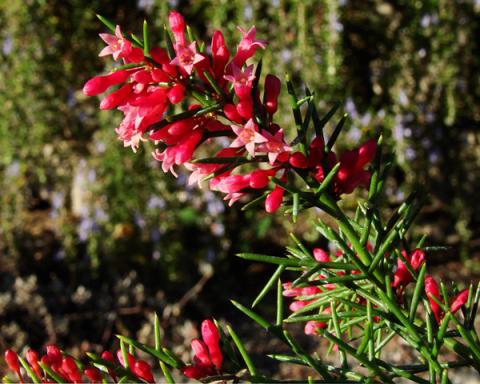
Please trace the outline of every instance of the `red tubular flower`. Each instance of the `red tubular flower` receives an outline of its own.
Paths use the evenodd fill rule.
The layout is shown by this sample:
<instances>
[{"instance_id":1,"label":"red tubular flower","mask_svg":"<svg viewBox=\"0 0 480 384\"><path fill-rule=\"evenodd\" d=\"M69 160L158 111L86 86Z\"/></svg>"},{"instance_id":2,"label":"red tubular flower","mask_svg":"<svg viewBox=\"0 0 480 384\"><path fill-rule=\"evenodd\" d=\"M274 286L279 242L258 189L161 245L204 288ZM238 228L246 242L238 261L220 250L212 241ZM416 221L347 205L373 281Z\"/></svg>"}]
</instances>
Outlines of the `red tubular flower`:
<instances>
[{"instance_id":1,"label":"red tubular flower","mask_svg":"<svg viewBox=\"0 0 480 384\"><path fill-rule=\"evenodd\" d=\"M264 103L265 108L270 115L272 115L276 112L278 104L278 97L280 93L281 88L281 84L280 79L273 75L268 74L265 79L265 87L263 105Z\"/></svg>"},{"instance_id":2,"label":"red tubular flower","mask_svg":"<svg viewBox=\"0 0 480 384\"><path fill-rule=\"evenodd\" d=\"M182 372L186 377L194 379L199 380L205 377L210 376L214 374L213 368L209 366L197 365L189 365L182 368Z\"/></svg>"},{"instance_id":3,"label":"red tubular flower","mask_svg":"<svg viewBox=\"0 0 480 384\"><path fill-rule=\"evenodd\" d=\"M253 73L253 65L249 66L243 71L232 62L231 71L232 69L232 75L225 75L224 78L234 84L234 88L235 94L242 100L249 98L251 92L252 86L255 76Z\"/></svg>"},{"instance_id":4,"label":"red tubular flower","mask_svg":"<svg viewBox=\"0 0 480 384\"><path fill-rule=\"evenodd\" d=\"M224 112L226 117L230 120L237 123L242 124L244 123L244 120L237 110L236 106L232 104L226 104L224 107Z\"/></svg>"},{"instance_id":5,"label":"red tubular flower","mask_svg":"<svg viewBox=\"0 0 480 384\"><path fill-rule=\"evenodd\" d=\"M159 64L164 65L164 64L168 64L170 61L167 51L159 47L155 47L150 50L150 54L153 60ZM157 81L161 81L159 80L154 80Z\"/></svg>"},{"instance_id":6,"label":"red tubular flower","mask_svg":"<svg viewBox=\"0 0 480 384\"><path fill-rule=\"evenodd\" d=\"M82 381L82 377L81 373L76 364L74 359L70 356L67 356L63 358L61 368L62 366L62 369L66 374L71 382L76 383L81 383Z\"/></svg>"},{"instance_id":7,"label":"red tubular flower","mask_svg":"<svg viewBox=\"0 0 480 384\"><path fill-rule=\"evenodd\" d=\"M201 379L219 372L221 368L223 357L219 346L220 336L219 332L212 320L203 320L201 327L202 340L198 339L191 340L192 349L194 353L194 365L186 366L182 368L183 374L187 377L197 379Z\"/></svg>"},{"instance_id":8,"label":"red tubular flower","mask_svg":"<svg viewBox=\"0 0 480 384\"><path fill-rule=\"evenodd\" d=\"M185 87L181 84L177 83L172 87L168 93L168 97L169 101L173 104L176 104L180 102L184 99L185 93Z\"/></svg>"},{"instance_id":9,"label":"red tubular flower","mask_svg":"<svg viewBox=\"0 0 480 384\"><path fill-rule=\"evenodd\" d=\"M122 83L127 80L130 75L128 71L124 70L119 70L106 75L96 76L86 82L83 88L83 93L87 96L94 96L104 92L110 87L114 85Z\"/></svg>"},{"instance_id":10,"label":"red tubular flower","mask_svg":"<svg viewBox=\"0 0 480 384\"><path fill-rule=\"evenodd\" d=\"M265 209L267 213L272 213L278 210L282 202L284 193L284 189L278 185L277 184L273 191L268 194L265 201Z\"/></svg>"},{"instance_id":11,"label":"red tubular flower","mask_svg":"<svg viewBox=\"0 0 480 384\"><path fill-rule=\"evenodd\" d=\"M461 307L467 303L469 295L469 291L468 289L464 289L464 290L457 294L453 300L450 306L450 312L453 314L457 312Z\"/></svg>"},{"instance_id":12,"label":"red tubular flower","mask_svg":"<svg viewBox=\"0 0 480 384\"><path fill-rule=\"evenodd\" d=\"M305 334L308 335L315 335L319 329L324 329L327 327L327 323L323 322L315 321L308 321L305 326L304 331Z\"/></svg>"},{"instance_id":13,"label":"red tubular flower","mask_svg":"<svg viewBox=\"0 0 480 384\"><path fill-rule=\"evenodd\" d=\"M53 344L51 344L46 346L46 350L47 356L49 360L52 365L61 365L63 356L59 347Z\"/></svg>"},{"instance_id":14,"label":"red tubular flower","mask_svg":"<svg viewBox=\"0 0 480 384\"><path fill-rule=\"evenodd\" d=\"M199 339L193 339L191 342L192 351L194 352L194 361L198 364L204 365L207 366L212 364L209 353L208 348L204 341L203 341Z\"/></svg>"},{"instance_id":15,"label":"red tubular flower","mask_svg":"<svg viewBox=\"0 0 480 384\"><path fill-rule=\"evenodd\" d=\"M38 377L41 377L42 375L41 369L38 363L39 357L38 353L34 350L30 348L29 348L26 353L26 357L27 361L30 365L35 373Z\"/></svg>"},{"instance_id":16,"label":"red tubular flower","mask_svg":"<svg viewBox=\"0 0 480 384\"><path fill-rule=\"evenodd\" d=\"M267 42L263 40L256 40L256 27L251 27L247 32L239 26L238 28L242 34L242 39L237 48L237 52L233 60L233 61L238 67L242 67L245 62L252 56L253 56L257 48L265 49Z\"/></svg>"},{"instance_id":17,"label":"red tubular flower","mask_svg":"<svg viewBox=\"0 0 480 384\"><path fill-rule=\"evenodd\" d=\"M142 360L139 360L135 362L135 363L132 367L132 372L138 377L150 383L154 383L154 379L151 366L146 362Z\"/></svg>"},{"instance_id":18,"label":"red tubular flower","mask_svg":"<svg viewBox=\"0 0 480 384\"><path fill-rule=\"evenodd\" d=\"M100 104L100 109L105 110L112 109L123 103L127 97L131 94L132 88L132 84L124 84L121 88L111 93L103 99Z\"/></svg>"},{"instance_id":19,"label":"red tubular flower","mask_svg":"<svg viewBox=\"0 0 480 384\"><path fill-rule=\"evenodd\" d=\"M117 359L124 368L128 367L127 366L124 360L122 351L118 349L116 353ZM126 354L128 362L130 369L135 365L136 360L133 355L128 352L126 352Z\"/></svg>"},{"instance_id":20,"label":"red tubular flower","mask_svg":"<svg viewBox=\"0 0 480 384\"><path fill-rule=\"evenodd\" d=\"M214 365L219 371L222 365L223 357L219 346L220 336L219 332L215 324L210 320L203 320L201 327L201 331L202 337L206 345L207 345L211 360Z\"/></svg>"},{"instance_id":21,"label":"red tubular flower","mask_svg":"<svg viewBox=\"0 0 480 384\"><path fill-rule=\"evenodd\" d=\"M101 383L103 379L103 377L101 373L98 369L94 367L89 366L85 368L84 371L85 376L89 379L90 383L94 384L97 383Z\"/></svg>"},{"instance_id":22,"label":"red tubular flower","mask_svg":"<svg viewBox=\"0 0 480 384\"><path fill-rule=\"evenodd\" d=\"M112 353L108 351L104 351L101 355L101 358L112 363L115 363L115 361L114 357ZM108 367L108 372L114 381L117 381L117 378L115 373L113 369L109 368Z\"/></svg>"},{"instance_id":23,"label":"red tubular flower","mask_svg":"<svg viewBox=\"0 0 480 384\"><path fill-rule=\"evenodd\" d=\"M371 139L366 142L360 147L357 149L358 155L356 165L355 164L356 169L360 169L371 162L376 152L377 144L375 139Z\"/></svg>"},{"instance_id":24,"label":"red tubular flower","mask_svg":"<svg viewBox=\"0 0 480 384\"><path fill-rule=\"evenodd\" d=\"M404 263L400 256L397 260L397 269L394 274L394 280L392 284L393 287L405 286L414 280ZM419 269L425 260L425 256L424 252L420 249L415 249L409 256L403 249L402 254L403 256L410 265L413 270L416 271Z\"/></svg>"},{"instance_id":25,"label":"red tubular flower","mask_svg":"<svg viewBox=\"0 0 480 384\"><path fill-rule=\"evenodd\" d=\"M185 37L185 24L184 19L182 15L176 11L171 11L168 17L169 25L174 37L176 44L182 46L186 46Z\"/></svg>"},{"instance_id":26,"label":"red tubular flower","mask_svg":"<svg viewBox=\"0 0 480 384\"><path fill-rule=\"evenodd\" d=\"M21 374L19 361L17 353L11 349L7 349L4 354L4 357L7 364L9 368L10 369L15 372L22 383L23 383L23 378Z\"/></svg>"},{"instance_id":27,"label":"red tubular flower","mask_svg":"<svg viewBox=\"0 0 480 384\"><path fill-rule=\"evenodd\" d=\"M321 262L330 262L331 260L331 259L328 253L324 250L320 248L315 248L313 251L314 257L316 261Z\"/></svg>"},{"instance_id":28,"label":"red tubular flower","mask_svg":"<svg viewBox=\"0 0 480 384\"><path fill-rule=\"evenodd\" d=\"M213 70L216 78L220 83L220 84L224 83L223 74L227 63L229 59L230 53L228 49L225 44L224 35L219 31L215 31L212 37L211 45Z\"/></svg>"},{"instance_id":29,"label":"red tubular flower","mask_svg":"<svg viewBox=\"0 0 480 384\"><path fill-rule=\"evenodd\" d=\"M290 156L289 161L290 165L291 165L295 168L304 169L308 167L308 160L304 154L300 152L295 152Z\"/></svg>"},{"instance_id":30,"label":"red tubular flower","mask_svg":"<svg viewBox=\"0 0 480 384\"><path fill-rule=\"evenodd\" d=\"M424 279L425 291L428 299L433 313L438 324L442 317L442 311L439 305L432 297L435 297L439 301L441 301L439 289L437 284L435 280L432 276L428 275Z\"/></svg>"}]
</instances>

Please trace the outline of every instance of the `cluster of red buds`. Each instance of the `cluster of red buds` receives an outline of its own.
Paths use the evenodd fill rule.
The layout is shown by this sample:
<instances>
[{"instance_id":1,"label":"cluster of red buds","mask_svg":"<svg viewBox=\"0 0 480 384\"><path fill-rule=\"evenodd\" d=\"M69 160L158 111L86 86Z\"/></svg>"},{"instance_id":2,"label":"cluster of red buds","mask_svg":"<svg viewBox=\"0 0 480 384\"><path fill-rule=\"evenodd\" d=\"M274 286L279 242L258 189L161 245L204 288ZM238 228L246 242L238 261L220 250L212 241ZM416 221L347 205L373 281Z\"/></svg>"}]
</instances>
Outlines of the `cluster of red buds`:
<instances>
[{"instance_id":1,"label":"cluster of red buds","mask_svg":"<svg viewBox=\"0 0 480 384\"><path fill-rule=\"evenodd\" d=\"M221 369L223 360L223 356L219 345L220 335L217 326L210 320L203 320L201 327L201 331L202 339L194 339L191 343L192 350L194 354L192 365L188 365L182 368L183 373L186 377L196 379L201 379L208 376L212 376L216 374L221 374Z\"/></svg>"},{"instance_id":2,"label":"cluster of red buds","mask_svg":"<svg viewBox=\"0 0 480 384\"><path fill-rule=\"evenodd\" d=\"M99 56L112 55L115 60L123 60L123 65L109 74L91 78L82 89L87 96L97 95L114 86L119 87L102 99L100 109L116 108L124 113L124 119L116 130L118 137L135 151L142 141L150 140L157 146L153 153L154 158L162 163L162 170L176 174L174 166L183 165L192 172L188 182L193 183L208 179L210 188L224 193L231 205L249 192L268 190L270 179L274 177L285 182L291 170L300 171L320 183L328 172L339 162L339 169L332 186L332 192L336 197L350 193L358 186L367 184L371 174L364 168L371 162L376 150L376 141L370 140L356 150L344 152L338 159L331 149L326 147L322 137L313 137L308 145L297 146L294 142L288 143L283 129L273 121L281 88L281 80L269 73L265 78L262 99L258 87L261 65L254 73L254 64L247 64L257 50L266 48L267 42L256 38L256 30L254 26L247 31L239 27L242 36L235 53L231 54L220 31L215 31L210 44L210 54L186 30L184 19L178 12L172 11L169 16L170 33L166 32L167 48L150 47L144 42L143 50L125 36L117 25L115 35L99 34L107 44ZM266 196L265 207L268 213L276 211L283 201L284 189L277 184ZM183 102L184 111L175 115L169 114L170 106ZM199 152L210 154L209 158L193 158Z\"/></svg>"},{"instance_id":3,"label":"cluster of red buds","mask_svg":"<svg viewBox=\"0 0 480 384\"><path fill-rule=\"evenodd\" d=\"M32 349L28 349L26 353L26 362L24 359L22 364L28 372L30 378L33 374L37 382L50 383L53 375L55 375L56 379L64 382L79 383L85 383L84 376L92 383L101 383L103 379L102 373L95 367L88 365L84 365L70 356L64 353L55 345L47 345L45 354L40 358L38 353ZM21 357L11 349L7 349L4 354L5 360L9 368L16 373L20 382L26 382L20 368L20 361Z\"/></svg>"},{"instance_id":4,"label":"cluster of red buds","mask_svg":"<svg viewBox=\"0 0 480 384\"><path fill-rule=\"evenodd\" d=\"M431 309L437 322L440 323L445 314L439 303L443 303L438 285L435 279L431 276L427 275L424 281L425 292L427 296ZM450 313L455 314L461 307L467 303L469 295L469 289L465 289L461 291L451 300L449 308Z\"/></svg>"},{"instance_id":5,"label":"cluster of red buds","mask_svg":"<svg viewBox=\"0 0 480 384\"><path fill-rule=\"evenodd\" d=\"M296 312L305 307L315 302L319 294L326 291L335 289L337 285L334 283L322 282L329 278L321 273L316 273L309 279L310 285L299 287L294 287L292 282L287 282L283 284L283 296L295 298L288 308L293 312ZM425 261L425 252L420 249L416 249L409 254L404 250L401 251L403 258L397 257L397 266L393 273L393 278L392 287L397 288L396 294L399 301L408 284L414 281L414 278L404 262L404 259L415 273ZM443 318L444 314L438 302L443 302L440 296L438 285L432 276L426 276L424 281L425 291L435 318L439 322ZM313 253L314 258L318 263L336 262L342 260L343 256L342 251L337 251L335 256L331 256L324 250L320 248L314 248ZM469 292L466 288L456 295L452 300L450 306L450 311L453 315L467 302ZM319 329L325 329L328 324L324 321L317 321L311 320L306 323L304 332L310 335L317 334ZM336 270L331 272L331 276L345 276L345 272ZM326 315L330 313L332 308L326 307L321 312ZM353 275L361 274L360 270L353 270L349 272ZM361 297L358 302L364 306L365 302ZM373 316L374 321L379 321L378 316ZM367 244L367 249L372 250L370 244Z\"/></svg>"}]
</instances>

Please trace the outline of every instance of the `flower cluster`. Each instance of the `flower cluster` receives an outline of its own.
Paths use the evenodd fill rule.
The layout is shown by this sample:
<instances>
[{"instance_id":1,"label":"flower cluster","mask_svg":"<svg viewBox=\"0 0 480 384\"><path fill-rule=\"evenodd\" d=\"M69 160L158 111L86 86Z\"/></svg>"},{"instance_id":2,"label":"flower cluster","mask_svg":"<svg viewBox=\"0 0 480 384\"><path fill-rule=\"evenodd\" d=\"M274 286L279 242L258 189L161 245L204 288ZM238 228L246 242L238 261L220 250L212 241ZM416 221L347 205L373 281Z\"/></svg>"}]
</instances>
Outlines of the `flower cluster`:
<instances>
[{"instance_id":1,"label":"flower cluster","mask_svg":"<svg viewBox=\"0 0 480 384\"><path fill-rule=\"evenodd\" d=\"M440 291L437 283L435 279L431 276L427 275L424 281L425 292L427 296L430 306L436 321L440 323L445 314L443 310L440 305L443 301L440 295ZM454 314L463 306L467 303L469 294L469 289L464 289L457 294L451 301L449 308L450 313Z\"/></svg>"},{"instance_id":2,"label":"flower cluster","mask_svg":"<svg viewBox=\"0 0 480 384\"><path fill-rule=\"evenodd\" d=\"M120 363L123 368L128 368L124 362L122 350L117 351L117 362L111 353L107 351L103 352L102 357L103 361L110 364L111 368L104 372L91 365L85 365L62 351L55 345L51 344L46 346L46 353L40 358L38 353L32 349L28 349L26 353L26 361L21 358L17 353L10 349L6 350L4 355L6 363L11 370L16 373L20 382L25 382L24 377L20 368L20 361L27 372L31 379L35 379L35 382L50 383L52 376L58 382L81 383L86 382L85 377L91 383L103 383L109 375L112 381L117 383L117 375L115 372L115 364ZM126 351L129 370L133 378L146 382L153 383L154 379L151 366L146 362L136 358Z\"/></svg>"},{"instance_id":3,"label":"flower cluster","mask_svg":"<svg viewBox=\"0 0 480 384\"><path fill-rule=\"evenodd\" d=\"M274 122L281 86L281 80L272 74L265 75L263 96L258 88L260 72L249 61L258 49L266 49L267 42L256 38L256 30L254 26L247 31L239 27L242 36L234 54L228 49L221 31L215 31L210 44L210 54L187 33L184 18L174 10L169 14L170 45L166 48L142 46L143 50L125 37L117 25L115 35L99 34L107 45L99 56L112 55L115 60L121 60L124 64L107 75L97 76L89 80L82 89L87 96L97 95L114 86L119 87L103 98L100 104L101 109L116 108L124 113L124 118L116 132L125 145L136 151L142 141L151 140L156 146L152 156L162 163L162 170L176 174L175 167L184 164L191 172L189 183L196 183L209 178L209 188L225 193L225 199L231 204L253 191L268 191L272 176L285 182L292 171L301 172L320 184L328 172L339 162L339 169L331 188L334 196L351 193L357 186L366 185L371 175L365 168L375 155L376 141L370 140L356 150L345 152L338 158L330 148L326 148L323 138L315 135L307 146L290 143L286 140L284 129ZM278 184L266 196L265 207L270 214L281 206L285 190ZM171 114L171 105L183 104L184 111L175 115ZM193 157L198 151L214 157L200 159Z\"/></svg>"},{"instance_id":4,"label":"flower cluster","mask_svg":"<svg viewBox=\"0 0 480 384\"><path fill-rule=\"evenodd\" d=\"M219 346L220 336L218 329L212 320L203 320L201 327L201 331L202 339L195 339L191 341L191 346L194 353L193 364L184 366L181 370L185 376L189 378L199 379L221 373L221 371L223 356Z\"/></svg>"},{"instance_id":5,"label":"flower cluster","mask_svg":"<svg viewBox=\"0 0 480 384\"><path fill-rule=\"evenodd\" d=\"M330 272L328 276L321 272L312 274L308 281L300 286L296 286L290 281L283 284L283 296L294 298L289 307L292 312L296 312L316 302L322 292L333 290L337 287L337 284L328 282L329 278L342 276L346 276L347 272L341 270L334 270L330 271L326 268L324 269ZM414 277L406 266L404 260L408 263L411 270L417 272L425 261L425 252L421 249L416 249L409 254L404 249L400 252L402 256L397 258L397 264L396 268L392 273L393 280L391 286L397 289L396 292L397 299L401 302L403 293L408 284L414 281ZM431 308L437 322L440 322L444 315L439 303L443 302L440 295L438 285L433 277L426 275L424 282L425 291ZM304 332L310 335L317 334L318 330L327 328L327 322L330 317L331 310L330 306L322 306L319 311L319 314L327 315L325 321L320 321L310 320L305 325ZM345 260L342 251L337 251L335 256L331 256L324 250L320 248L314 248L313 253L314 258L318 263L340 262ZM453 315L467 302L469 293L467 288L456 295L451 301L450 307L450 311ZM357 275L362 272L356 268L348 272L351 275ZM360 296L358 303L364 305L365 301ZM379 321L379 316L373 316L373 321ZM370 244L367 244L367 250L372 251Z\"/></svg>"}]
</instances>

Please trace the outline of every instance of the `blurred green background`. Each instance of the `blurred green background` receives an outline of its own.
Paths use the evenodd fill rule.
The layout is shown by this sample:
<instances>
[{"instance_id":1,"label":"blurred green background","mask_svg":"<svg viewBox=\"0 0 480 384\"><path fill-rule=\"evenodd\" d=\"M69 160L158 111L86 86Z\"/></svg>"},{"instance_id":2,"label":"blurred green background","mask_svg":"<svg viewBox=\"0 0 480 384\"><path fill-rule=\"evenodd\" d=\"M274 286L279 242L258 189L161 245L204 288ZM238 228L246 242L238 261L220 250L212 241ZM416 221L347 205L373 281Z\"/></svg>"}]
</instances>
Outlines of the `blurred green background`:
<instances>
[{"instance_id":1,"label":"blurred green background","mask_svg":"<svg viewBox=\"0 0 480 384\"><path fill-rule=\"evenodd\" d=\"M121 113L98 111L98 99L84 97L80 90L87 79L112 67L112 61L97 58L103 44L97 34L105 30L95 17L96 12L122 25L124 31L140 33L143 19L148 20L154 42L159 41L169 8L179 9L201 39L207 39L217 27L222 29L232 50L241 37L235 26L257 25L258 36L271 42L263 57L265 69L283 78L285 72L291 73L300 93L304 83L316 92L320 109L325 112L338 100L351 118L338 146L353 146L363 139L384 131L387 147L395 153L396 164L388 183L385 206L393 208L418 185L429 189L429 199L414 231L430 235L429 243L450 245L449 251L433 255L430 264L450 262L476 270L480 245L480 148L479 144L480 102L480 1L462 0L382 1L319 0L315 1L273 0L162 1L2 0L0 10L0 347L39 346L47 341L82 350L109 347L115 333L125 333L145 339L151 330L147 324L154 310L160 313L166 328L208 316L229 316L228 297L252 297L256 283L263 284L264 267L245 264L232 256L241 249L280 255L291 231L298 233L310 246L322 244L309 223L314 212L305 214L295 226L279 214L273 217L259 211L241 212L239 206L226 210L220 195L187 186L185 175L165 175L146 149L134 154L117 140L114 130L122 118ZM292 120L285 94L278 119L287 131Z\"/></svg>"}]
</instances>

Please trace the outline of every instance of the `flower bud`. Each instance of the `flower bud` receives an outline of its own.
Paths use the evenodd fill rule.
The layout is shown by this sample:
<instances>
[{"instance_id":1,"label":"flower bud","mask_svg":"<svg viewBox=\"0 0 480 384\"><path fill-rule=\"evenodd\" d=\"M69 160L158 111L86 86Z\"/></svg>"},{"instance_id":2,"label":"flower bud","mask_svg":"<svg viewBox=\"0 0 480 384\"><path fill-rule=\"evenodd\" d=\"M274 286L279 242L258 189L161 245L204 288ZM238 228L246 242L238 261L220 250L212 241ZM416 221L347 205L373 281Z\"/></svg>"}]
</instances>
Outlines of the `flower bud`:
<instances>
[{"instance_id":1,"label":"flower bud","mask_svg":"<svg viewBox=\"0 0 480 384\"><path fill-rule=\"evenodd\" d=\"M450 307L450 312L454 314L456 312L464 305L467 303L469 295L469 289L465 289L459 293L453 300Z\"/></svg>"},{"instance_id":2,"label":"flower bud","mask_svg":"<svg viewBox=\"0 0 480 384\"><path fill-rule=\"evenodd\" d=\"M243 119L237 111L235 105L231 104L226 104L224 107L224 112L226 117L230 120L237 123L243 123Z\"/></svg>"},{"instance_id":3,"label":"flower bud","mask_svg":"<svg viewBox=\"0 0 480 384\"><path fill-rule=\"evenodd\" d=\"M168 98L172 104L176 104L182 101L184 97L185 91L185 87L178 83L172 87L168 93Z\"/></svg>"},{"instance_id":4,"label":"flower bud","mask_svg":"<svg viewBox=\"0 0 480 384\"><path fill-rule=\"evenodd\" d=\"M9 368L13 371L17 373L21 372L20 371L19 361L17 353L11 349L7 349L4 354L4 357L7 364Z\"/></svg>"},{"instance_id":5,"label":"flower bud","mask_svg":"<svg viewBox=\"0 0 480 384\"><path fill-rule=\"evenodd\" d=\"M165 128L167 129L169 134L176 136L182 135L193 130L195 123L193 119L183 119L185 120L180 120L169 125Z\"/></svg>"},{"instance_id":6,"label":"flower bud","mask_svg":"<svg viewBox=\"0 0 480 384\"><path fill-rule=\"evenodd\" d=\"M168 82L170 81L170 77L161 69L160 68L156 68L151 71L151 76L153 81L156 82Z\"/></svg>"},{"instance_id":7,"label":"flower bud","mask_svg":"<svg viewBox=\"0 0 480 384\"><path fill-rule=\"evenodd\" d=\"M129 72L124 70L119 70L107 75L97 76L91 79L86 82L83 88L83 93L87 96L94 96L104 92L110 87L114 85L119 84L127 80L129 76Z\"/></svg>"},{"instance_id":8,"label":"flower bud","mask_svg":"<svg viewBox=\"0 0 480 384\"><path fill-rule=\"evenodd\" d=\"M211 367L207 366L199 365L194 366L190 365L182 368L182 372L186 377L198 380L210 375L214 373Z\"/></svg>"},{"instance_id":9,"label":"flower bud","mask_svg":"<svg viewBox=\"0 0 480 384\"><path fill-rule=\"evenodd\" d=\"M38 353L34 350L30 348L29 348L26 353L26 357L27 361L30 365L34 371L36 375L40 377L41 375L41 369L38 363L39 357Z\"/></svg>"},{"instance_id":10,"label":"flower bud","mask_svg":"<svg viewBox=\"0 0 480 384\"><path fill-rule=\"evenodd\" d=\"M423 250L419 249L415 249L410 256L410 263L414 271L417 271L425 261L425 254Z\"/></svg>"},{"instance_id":11,"label":"flower bud","mask_svg":"<svg viewBox=\"0 0 480 384\"><path fill-rule=\"evenodd\" d=\"M228 48L226 47L223 35L220 31L215 31L212 37L211 46L212 57L213 67L214 72L217 78L222 76L226 64L227 64L230 54Z\"/></svg>"},{"instance_id":12,"label":"flower bud","mask_svg":"<svg viewBox=\"0 0 480 384\"><path fill-rule=\"evenodd\" d=\"M433 313L438 323L441 319L441 309L439 305L432 297L434 297L440 301L440 294L438 286L436 282L432 276L428 275L424 279L425 291L428 299Z\"/></svg>"},{"instance_id":13,"label":"flower bud","mask_svg":"<svg viewBox=\"0 0 480 384\"><path fill-rule=\"evenodd\" d=\"M167 64L171 61L169 57L167 52L163 48L157 47L155 47L150 50L150 54L153 60L159 64Z\"/></svg>"},{"instance_id":14,"label":"flower bud","mask_svg":"<svg viewBox=\"0 0 480 384\"><path fill-rule=\"evenodd\" d=\"M330 262L331 260L331 259L328 253L324 250L320 248L315 248L313 251L314 257L316 261L321 262Z\"/></svg>"},{"instance_id":15,"label":"flower bud","mask_svg":"<svg viewBox=\"0 0 480 384\"><path fill-rule=\"evenodd\" d=\"M313 321L308 321L305 326L304 331L306 335L315 335L319 329L323 329L327 327L327 325L325 322Z\"/></svg>"},{"instance_id":16,"label":"flower bud","mask_svg":"<svg viewBox=\"0 0 480 384\"><path fill-rule=\"evenodd\" d=\"M270 115L273 115L277 111L278 101L278 97L280 93L281 88L281 84L280 79L273 75L269 74L266 77L265 81L264 102L265 108Z\"/></svg>"},{"instance_id":17,"label":"flower bud","mask_svg":"<svg viewBox=\"0 0 480 384\"><path fill-rule=\"evenodd\" d=\"M199 339L193 339L191 342L191 346L195 356L199 361L202 364L207 365L211 365L211 361L207 346L204 341L203 341Z\"/></svg>"},{"instance_id":18,"label":"flower bud","mask_svg":"<svg viewBox=\"0 0 480 384\"><path fill-rule=\"evenodd\" d=\"M303 169L307 168L308 166L308 161L306 157L303 153L299 152L295 152L290 156L289 161L290 165L291 165L296 168Z\"/></svg>"},{"instance_id":19,"label":"flower bud","mask_svg":"<svg viewBox=\"0 0 480 384\"><path fill-rule=\"evenodd\" d=\"M249 183L250 187L256 189L260 189L264 188L268 185L269 179L269 174L263 170L256 170L258 171L253 171L250 175L250 179Z\"/></svg>"},{"instance_id":20,"label":"flower bud","mask_svg":"<svg viewBox=\"0 0 480 384\"><path fill-rule=\"evenodd\" d=\"M70 380L75 383L81 383L82 381L82 377L77 365L76 364L74 359L70 356L67 356L63 358L61 367L62 369L67 375Z\"/></svg>"},{"instance_id":21,"label":"flower bud","mask_svg":"<svg viewBox=\"0 0 480 384\"><path fill-rule=\"evenodd\" d=\"M124 84L122 87L103 98L100 104L100 109L105 110L112 109L123 103L131 93L132 88L131 84Z\"/></svg>"},{"instance_id":22,"label":"flower bud","mask_svg":"<svg viewBox=\"0 0 480 384\"><path fill-rule=\"evenodd\" d=\"M357 169L361 169L366 165L371 162L373 158L375 155L377 144L375 139L371 139L366 142L359 148L358 149L358 155L356 163L356 167Z\"/></svg>"},{"instance_id":23,"label":"flower bud","mask_svg":"<svg viewBox=\"0 0 480 384\"><path fill-rule=\"evenodd\" d=\"M175 11L171 11L168 16L169 24L175 40L178 45L184 46L186 45L184 31L185 33L185 24L183 16L179 13Z\"/></svg>"},{"instance_id":24,"label":"flower bud","mask_svg":"<svg viewBox=\"0 0 480 384\"><path fill-rule=\"evenodd\" d=\"M132 368L132 370L136 376L150 383L154 383L154 378L152 372L151 366L146 362L142 360L137 360Z\"/></svg>"},{"instance_id":25,"label":"flower bud","mask_svg":"<svg viewBox=\"0 0 480 384\"><path fill-rule=\"evenodd\" d=\"M87 367L84 369L84 373L92 384L95 383L101 383L103 379L103 377L101 373L97 368L93 367Z\"/></svg>"},{"instance_id":26,"label":"flower bud","mask_svg":"<svg viewBox=\"0 0 480 384\"><path fill-rule=\"evenodd\" d=\"M277 185L272 192L269 193L266 198L265 203L265 208L267 213L274 213L280 206L282 202L284 193L284 189Z\"/></svg>"},{"instance_id":27,"label":"flower bud","mask_svg":"<svg viewBox=\"0 0 480 384\"><path fill-rule=\"evenodd\" d=\"M52 344L46 346L46 352L49 359L52 365L54 365L61 364L62 360L62 354L60 350L56 345Z\"/></svg>"},{"instance_id":28,"label":"flower bud","mask_svg":"<svg viewBox=\"0 0 480 384\"><path fill-rule=\"evenodd\" d=\"M246 120L248 120L252 118L253 114L253 108L252 103L249 99L246 99L242 100L237 104L236 109L239 115Z\"/></svg>"},{"instance_id":29,"label":"flower bud","mask_svg":"<svg viewBox=\"0 0 480 384\"><path fill-rule=\"evenodd\" d=\"M123 354L121 350L117 350L116 355L117 355L117 359L123 367L126 367L126 364L123 358ZM129 367L132 368L134 365L136 361L134 357L128 352L126 352L126 354L128 362Z\"/></svg>"}]
</instances>

